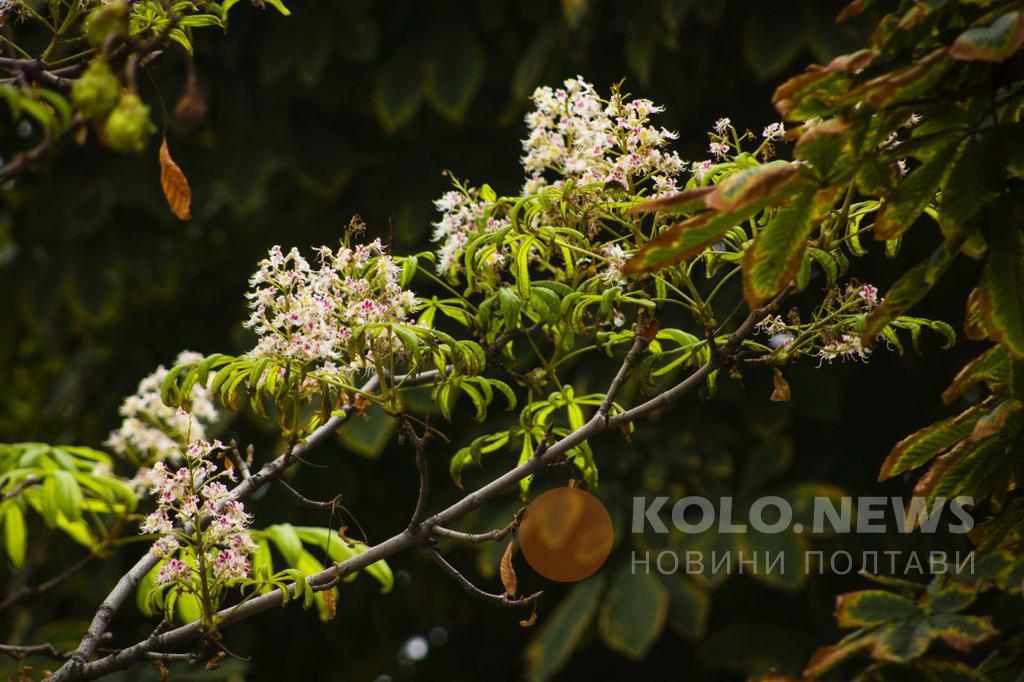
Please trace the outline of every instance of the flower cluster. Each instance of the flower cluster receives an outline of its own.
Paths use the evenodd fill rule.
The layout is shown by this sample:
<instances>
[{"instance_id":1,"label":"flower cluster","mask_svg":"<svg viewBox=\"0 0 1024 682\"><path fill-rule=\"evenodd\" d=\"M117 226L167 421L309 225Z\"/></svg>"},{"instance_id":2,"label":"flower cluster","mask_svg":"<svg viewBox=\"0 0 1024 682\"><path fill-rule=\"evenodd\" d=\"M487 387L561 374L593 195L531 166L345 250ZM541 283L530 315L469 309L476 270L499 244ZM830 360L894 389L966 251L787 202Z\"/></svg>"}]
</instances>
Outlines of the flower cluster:
<instances>
[{"instance_id":1,"label":"flower cluster","mask_svg":"<svg viewBox=\"0 0 1024 682\"><path fill-rule=\"evenodd\" d=\"M820 364L835 361L868 360L872 349L863 346L859 332L864 316L879 306L882 302L877 288L871 284L851 283L844 288L832 289L810 322L802 322L796 310L789 312L788 319L778 315L765 316L754 328L757 333L768 337L767 345L773 350L790 357L804 356L816 358Z\"/></svg>"},{"instance_id":2,"label":"flower cluster","mask_svg":"<svg viewBox=\"0 0 1024 682\"><path fill-rule=\"evenodd\" d=\"M487 203L473 195L479 193L459 188L446 193L433 203L442 216L434 225L433 241L442 242L438 250L438 270L445 273L454 265L460 253L472 234L478 232L482 224L487 231L497 230L509 224L508 217L490 216L485 220ZM490 265L500 265L504 255L496 254Z\"/></svg>"},{"instance_id":3,"label":"flower cluster","mask_svg":"<svg viewBox=\"0 0 1024 682\"><path fill-rule=\"evenodd\" d=\"M679 135L664 128L657 128L649 124L651 116L665 110L646 99L631 99L614 89L608 100L600 99L593 86L578 77L564 81L564 88L539 87L533 94L535 109L525 116L529 134L523 142L523 167L528 176L526 191L531 192L548 183L543 174L549 170L565 179L572 179L582 183L614 183L630 190L643 179L650 178L658 194L677 190L677 178L686 166L676 152L664 148Z\"/></svg>"},{"instance_id":4,"label":"flower cluster","mask_svg":"<svg viewBox=\"0 0 1024 682\"><path fill-rule=\"evenodd\" d=\"M818 351L816 355L820 362L826 362L830 363L837 358L844 360L861 360L866 362L872 350L863 346L859 336L848 334L843 334L842 336L823 345Z\"/></svg>"},{"instance_id":5,"label":"flower cluster","mask_svg":"<svg viewBox=\"0 0 1024 682\"><path fill-rule=\"evenodd\" d=\"M534 109L526 115L527 136L522 142L522 163L526 177L522 194L535 195L543 190L563 188L570 180L578 190L568 201L577 203L581 213L605 196L604 190L651 191L658 196L678 191L680 179L688 165L668 145L679 137L676 133L651 124L651 118L664 110L647 99L632 99L614 88L607 99L602 99L591 84L578 77L564 81L562 88L538 87L533 94ZM509 225L506 208L486 199L487 191L464 187L457 183L455 188L434 202L441 217L434 223L433 241L438 242L438 270L448 274L458 269L458 258L472 235L495 231ZM488 255L487 266L500 265L507 256L499 250ZM588 215L584 229L590 237L596 230L595 217Z\"/></svg>"},{"instance_id":6,"label":"flower cluster","mask_svg":"<svg viewBox=\"0 0 1024 682\"><path fill-rule=\"evenodd\" d=\"M347 375L372 363L372 353L392 350L393 340L386 330L367 332L364 340L357 344L353 339L368 326L401 322L416 309L418 301L413 292L400 286L401 268L387 253L380 240L351 247L344 245L335 250L325 246L317 250L319 265L314 267L294 248L286 254L279 246L273 247L250 280L251 290L247 295L251 314L245 325L256 333L258 342L251 354L296 363L305 370L315 369Z\"/></svg>"},{"instance_id":7,"label":"flower cluster","mask_svg":"<svg viewBox=\"0 0 1024 682\"><path fill-rule=\"evenodd\" d=\"M219 420L220 415L207 388L198 384L193 387L190 399L190 412L169 407L161 401L160 387L169 371L162 365L141 381L135 394L125 399L119 411L124 420L119 428L111 433L105 443L113 452L132 461L150 463L165 460L180 461L182 450L188 446L188 441L201 441L208 438L209 430ZM204 359L200 354L186 351L181 353L175 361L175 365L196 363Z\"/></svg>"},{"instance_id":8,"label":"flower cluster","mask_svg":"<svg viewBox=\"0 0 1024 682\"><path fill-rule=\"evenodd\" d=\"M246 578L250 573L249 557L256 547L248 531L251 519L240 502L232 498L230 491L221 479L235 477L231 469L219 472L210 458L212 454L225 450L223 443L200 441L191 443L185 454L185 465L172 472L162 461L146 472L145 480L158 506L140 525L140 533L159 535L150 550L157 556L166 559L158 573L157 582L162 585L177 583L189 586L193 580L212 579L214 586Z\"/></svg>"}]
</instances>

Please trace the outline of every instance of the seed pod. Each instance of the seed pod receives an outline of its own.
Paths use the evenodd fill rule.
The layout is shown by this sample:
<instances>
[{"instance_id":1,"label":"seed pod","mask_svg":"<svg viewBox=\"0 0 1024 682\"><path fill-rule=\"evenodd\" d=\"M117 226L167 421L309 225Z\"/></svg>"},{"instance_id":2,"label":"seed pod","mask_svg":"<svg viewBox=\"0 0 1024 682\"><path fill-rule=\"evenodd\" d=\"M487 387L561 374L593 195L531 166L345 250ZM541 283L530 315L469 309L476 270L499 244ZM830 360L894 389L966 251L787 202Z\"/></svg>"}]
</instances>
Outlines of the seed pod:
<instances>
[{"instance_id":1,"label":"seed pod","mask_svg":"<svg viewBox=\"0 0 1024 682\"><path fill-rule=\"evenodd\" d=\"M71 93L74 106L86 116L90 118L96 118L107 115L117 104L120 96L120 84L104 58L100 57L93 60L83 74L73 83Z\"/></svg>"},{"instance_id":2,"label":"seed pod","mask_svg":"<svg viewBox=\"0 0 1024 682\"><path fill-rule=\"evenodd\" d=\"M149 109L136 94L129 92L124 92L121 97L115 109L110 113L104 129L107 145L116 151L127 153L134 152L141 152L145 148L149 135L156 130L150 119Z\"/></svg>"},{"instance_id":3,"label":"seed pod","mask_svg":"<svg viewBox=\"0 0 1024 682\"><path fill-rule=\"evenodd\" d=\"M101 46L110 38L114 36L124 36L128 34L130 9L128 3L121 0L100 5L90 12L84 23L84 32L90 44L97 47Z\"/></svg>"}]
</instances>

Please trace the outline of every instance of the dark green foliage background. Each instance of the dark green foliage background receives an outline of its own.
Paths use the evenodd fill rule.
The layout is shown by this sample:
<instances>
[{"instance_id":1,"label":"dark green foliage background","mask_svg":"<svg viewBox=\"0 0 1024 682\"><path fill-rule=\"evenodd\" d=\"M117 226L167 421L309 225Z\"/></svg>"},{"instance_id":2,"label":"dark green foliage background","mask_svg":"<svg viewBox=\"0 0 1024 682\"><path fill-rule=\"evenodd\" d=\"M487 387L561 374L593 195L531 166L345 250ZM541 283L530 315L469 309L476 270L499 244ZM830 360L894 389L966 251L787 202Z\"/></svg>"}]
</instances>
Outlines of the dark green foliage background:
<instances>
[{"instance_id":1,"label":"dark green foliage background","mask_svg":"<svg viewBox=\"0 0 1024 682\"><path fill-rule=\"evenodd\" d=\"M171 216L160 192L155 143L142 157L118 157L92 144L63 147L53 164L7 188L0 203L0 439L100 444L117 422L116 408L141 377L182 350L243 352L251 342L241 326L247 277L268 247L333 243L354 212L401 254L427 246L434 199L449 185L441 170L513 192L521 180L518 158L527 95L536 86L580 74L603 89L625 77L627 90L667 106L662 124L680 132L683 158L704 159L705 132L719 115L756 131L778 119L769 102L772 89L783 77L857 47L870 20L842 29L832 22L840 3L811 0L781 3L650 0L638 2L307 2L292 2L293 17L238 11L226 38L199 40L196 62L211 113L196 132L169 131L169 141L194 190L193 221L181 224ZM873 484L880 463L895 440L944 413L938 395L971 349L943 353L927 340L926 353L900 356L879 350L868 366L801 367L790 376L794 401L769 405L770 376L751 373L746 382L724 381L718 403L688 404L641 428L633 444L611 436L594 444L609 493L623 498L651 490L657 483L715 479L715 474L687 469L685 454L729 459L739 473L772 468L790 447L794 462L777 481L829 481L854 492L906 493L902 483ZM226 634L231 649L253 658L251 665L230 662L216 674L256 680L372 680L382 673L409 680L522 680L525 648L534 631L518 628L518 616L464 598L457 586L415 555L394 560L399 579L394 594L380 598L368 580L343 588L336 621L325 625L296 608L271 613ZM854 578L815 578L801 592L781 592L737 576L714 592L707 638L686 642L667 631L642 663L611 653L598 639L585 640L559 679L742 679L748 672L798 671L815 645L836 640L831 613L833 594L864 586ZM330 446L292 482L313 498L341 493L373 541L387 536L406 522L416 483L409 450L396 445L372 460ZM46 605L0 616L0 640L70 642L135 551L126 549L115 560L94 565ZM158 109L158 96L172 108L184 82L180 57L167 54L148 68L141 94ZM884 289L906 265L919 261L934 245L914 236L895 262L874 255L857 264L858 276ZM46 558L41 576L0 575L8 586L43 579L79 550L37 528L29 555ZM964 291L955 272L945 278L920 311L959 327ZM331 519L295 507L278 489L258 502L258 523L287 518L297 524L329 524ZM396 662L402 643L437 626L446 628L449 641L413 667ZM152 628L130 609L114 623L115 642L133 641ZM432 452L438 504L456 494L444 476L450 451L437 445ZM264 457L276 443L251 424L236 420L227 434L254 441ZM577 383L592 389L606 381L604 367L579 366ZM17 149L19 136L6 119L0 127L0 150ZM457 445L466 443L473 427L463 417L450 430ZM473 575L476 552L458 550L452 559ZM556 588L544 599L544 609L554 608Z\"/></svg>"}]
</instances>

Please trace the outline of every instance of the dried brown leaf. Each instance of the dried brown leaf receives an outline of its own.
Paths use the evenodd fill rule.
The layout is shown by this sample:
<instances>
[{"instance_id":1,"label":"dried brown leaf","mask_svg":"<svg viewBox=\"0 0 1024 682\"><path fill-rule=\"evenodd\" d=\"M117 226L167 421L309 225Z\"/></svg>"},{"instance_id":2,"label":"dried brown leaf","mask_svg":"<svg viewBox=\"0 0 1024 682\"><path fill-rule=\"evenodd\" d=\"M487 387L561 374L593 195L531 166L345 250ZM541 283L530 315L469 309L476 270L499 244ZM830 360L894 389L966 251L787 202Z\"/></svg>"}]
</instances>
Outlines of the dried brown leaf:
<instances>
[{"instance_id":1,"label":"dried brown leaf","mask_svg":"<svg viewBox=\"0 0 1024 682\"><path fill-rule=\"evenodd\" d=\"M186 176L170 155L166 138L164 138L159 151L159 158L161 170L161 184L170 209L175 216L183 221L191 219L191 190Z\"/></svg>"},{"instance_id":2,"label":"dried brown leaf","mask_svg":"<svg viewBox=\"0 0 1024 682\"><path fill-rule=\"evenodd\" d=\"M514 539L507 545L500 562L500 577L506 593L507 597L515 597L518 592L517 576L513 564L513 557L515 550L515 541Z\"/></svg>"},{"instance_id":3,"label":"dried brown leaf","mask_svg":"<svg viewBox=\"0 0 1024 682\"><path fill-rule=\"evenodd\" d=\"M791 389L781 370L777 368L773 368L773 391L771 395L770 400L774 402L788 402L791 398Z\"/></svg>"}]
</instances>

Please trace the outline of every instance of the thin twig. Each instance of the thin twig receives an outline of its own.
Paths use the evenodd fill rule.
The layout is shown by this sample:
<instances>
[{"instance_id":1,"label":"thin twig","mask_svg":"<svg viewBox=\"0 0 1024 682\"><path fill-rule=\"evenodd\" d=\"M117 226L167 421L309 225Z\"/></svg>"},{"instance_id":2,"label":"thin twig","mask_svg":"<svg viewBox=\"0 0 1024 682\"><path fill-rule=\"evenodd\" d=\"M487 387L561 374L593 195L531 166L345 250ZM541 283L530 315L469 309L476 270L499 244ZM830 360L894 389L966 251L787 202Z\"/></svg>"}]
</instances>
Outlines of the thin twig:
<instances>
[{"instance_id":1,"label":"thin twig","mask_svg":"<svg viewBox=\"0 0 1024 682\"><path fill-rule=\"evenodd\" d=\"M330 500L324 501L317 501L306 497L301 493L281 478L277 483L302 505L309 508L319 510L327 510L333 512L339 508L343 508L341 504L342 496L340 493Z\"/></svg>"},{"instance_id":2,"label":"thin twig","mask_svg":"<svg viewBox=\"0 0 1024 682\"><path fill-rule=\"evenodd\" d=\"M35 656L43 656L60 660L65 660L70 654L59 651L53 644L47 643L32 645L14 645L0 644L0 654L4 654L16 660L21 660L28 657Z\"/></svg>"},{"instance_id":3,"label":"thin twig","mask_svg":"<svg viewBox=\"0 0 1024 682\"><path fill-rule=\"evenodd\" d=\"M478 587L444 558L442 554L435 549L431 548L426 550L426 554L446 573L450 576L469 594L474 597L502 607L516 608L530 605L542 596L543 592L539 591L527 596L517 598L511 597L504 593L498 594L486 592Z\"/></svg>"},{"instance_id":4,"label":"thin twig","mask_svg":"<svg viewBox=\"0 0 1024 682\"><path fill-rule=\"evenodd\" d=\"M411 422L403 419L402 424L403 435L411 441L415 450L415 458L419 479L419 488L416 503L408 527L410 531L414 531L419 525L425 511L430 488L429 467L426 459L425 450L431 435L431 428L428 422L425 426L423 436L417 434Z\"/></svg>"},{"instance_id":5,"label":"thin twig","mask_svg":"<svg viewBox=\"0 0 1024 682\"><path fill-rule=\"evenodd\" d=\"M33 587L25 586L9 594L0 604L0 611L3 611L17 603L40 595L56 587L71 577L96 557L92 554L87 554L57 575Z\"/></svg>"},{"instance_id":6,"label":"thin twig","mask_svg":"<svg viewBox=\"0 0 1024 682\"><path fill-rule=\"evenodd\" d=\"M505 527L482 533L469 533L452 529L438 525L432 527L433 534L437 536L471 544L481 544L487 542L502 540L515 530L518 526L520 522L521 516L523 510L519 510L515 515L512 521Z\"/></svg>"}]
</instances>

